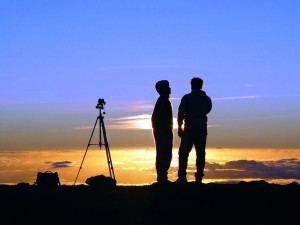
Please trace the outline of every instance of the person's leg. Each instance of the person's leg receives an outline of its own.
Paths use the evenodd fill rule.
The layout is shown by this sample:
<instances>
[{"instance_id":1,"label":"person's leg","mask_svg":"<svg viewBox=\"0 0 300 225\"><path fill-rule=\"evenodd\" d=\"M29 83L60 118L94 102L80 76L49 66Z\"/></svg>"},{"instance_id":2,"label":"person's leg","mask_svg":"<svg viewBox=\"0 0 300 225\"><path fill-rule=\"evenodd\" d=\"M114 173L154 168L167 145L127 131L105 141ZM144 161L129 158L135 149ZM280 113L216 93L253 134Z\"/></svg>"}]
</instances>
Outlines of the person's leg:
<instances>
[{"instance_id":1,"label":"person's leg","mask_svg":"<svg viewBox=\"0 0 300 225\"><path fill-rule=\"evenodd\" d=\"M178 176L179 180L181 178L186 178L186 172L188 161L189 154L191 150L193 145L189 136L189 132L185 131L184 132L182 136L178 153L179 157L179 161Z\"/></svg>"},{"instance_id":2,"label":"person's leg","mask_svg":"<svg viewBox=\"0 0 300 225\"><path fill-rule=\"evenodd\" d=\"M206 150L207 130L200 129L198 130L194 130L192 134L193 140L195 146L196 154L196 164L197 170L195 174L196 183L197 182L202 182L202 178L204 175L205 162L206 158L205 159L206 154Z\"/></svg>"},{"instance_id":3,"label":"person's leg","mask_svg":"<svg viewBox=\"0 0 300 225\"><path fill-rule=\"evenodd\" d=\"M169 169L172 158L173 137L173 135L172 131L168 131L157 129L155 129L153 133L154 135L155 142L156 148L156 163L155 163L157 174L157 181L159 182L163 182L168 180L168 175L167 177L168 169Z\"/></svg>"},{"instance_id":4,"label":"person's leg","mask_svg":"<svg viewBox=\"0 0 300 225\"><path fill-rule=\"evenodd\" d=\"M162 159L164 163L164 167L163 169L167 175L168 175L168 171L170 167L172 159L173 141L173 132L172 130L168 130L165 134L166 135L165 140L165 149L163 159ZM168 180L168 176L167 177Z\"/></svg>"}]
</instances>

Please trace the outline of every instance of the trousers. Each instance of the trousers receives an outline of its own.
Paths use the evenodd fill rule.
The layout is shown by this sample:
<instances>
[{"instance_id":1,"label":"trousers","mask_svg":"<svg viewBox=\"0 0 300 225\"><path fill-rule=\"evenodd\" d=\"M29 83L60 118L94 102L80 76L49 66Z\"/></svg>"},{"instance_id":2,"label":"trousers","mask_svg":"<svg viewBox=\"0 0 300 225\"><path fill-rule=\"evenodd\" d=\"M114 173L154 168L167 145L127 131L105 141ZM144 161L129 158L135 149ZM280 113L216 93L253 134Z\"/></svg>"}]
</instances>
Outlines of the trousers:
<instances>
[{"instance_id":1,"label":"trousers","mask_svg":"<svg viewBox=\"0 0 300 225\"><path fill-rule=\"evenodd\" d=\"M186 177L186 173L188 162L188 158L193 146L195 147L196 155L196 169L195 178L197 179L201 179L204 175L205 160L206 150L207 129L185 129L182 135L178 153L179 159L178 177Z\"/></svg>"},{"instance_id":2,"label":"trousers","mask_svg":"<svg viewBox=\"0 0 300 225\"><path fill-rule=\"evenodd\" d=\"M155 128L157 129L153 129L153 135L155 140L156 150L156 160L155 165L157 173L157 181L164 181L168 180L168 170L170 167L171 162L172 158L173 138L173 133L172 129L163 129Z\"/></svg>"}]
</instances>

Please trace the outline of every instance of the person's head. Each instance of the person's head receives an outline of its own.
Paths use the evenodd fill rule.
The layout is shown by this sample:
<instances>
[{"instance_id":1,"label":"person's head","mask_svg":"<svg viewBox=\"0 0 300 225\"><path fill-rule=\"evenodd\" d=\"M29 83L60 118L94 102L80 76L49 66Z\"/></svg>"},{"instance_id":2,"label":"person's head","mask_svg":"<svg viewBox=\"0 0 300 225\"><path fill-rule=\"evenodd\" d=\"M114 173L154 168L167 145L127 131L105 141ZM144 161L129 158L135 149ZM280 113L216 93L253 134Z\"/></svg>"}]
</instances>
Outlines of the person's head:
<instances>
[{"instance_id":1,"label":"person's head","mask_svg":"<svg viewBox=\"0 0 300 225\"><path fill-rule=\"evenodd\" d=\"M160 95L169 95L171 93L171 89L169 85L169 82L166 80L162 80L158 81L155 85L156 90L159 94Z\"/></svg>"},{"instance_id":2,"label":"person's head","mask_svg":"<svg viewBox=\"0 0 300 225\"><path fill-rule=\"evenodd\" d=\"M191 83L191 89L194 90L201 90L203 85L203 80L201 78L197 77L193 77L191 80L190 85Z\"/></svg>"}]
</instances>

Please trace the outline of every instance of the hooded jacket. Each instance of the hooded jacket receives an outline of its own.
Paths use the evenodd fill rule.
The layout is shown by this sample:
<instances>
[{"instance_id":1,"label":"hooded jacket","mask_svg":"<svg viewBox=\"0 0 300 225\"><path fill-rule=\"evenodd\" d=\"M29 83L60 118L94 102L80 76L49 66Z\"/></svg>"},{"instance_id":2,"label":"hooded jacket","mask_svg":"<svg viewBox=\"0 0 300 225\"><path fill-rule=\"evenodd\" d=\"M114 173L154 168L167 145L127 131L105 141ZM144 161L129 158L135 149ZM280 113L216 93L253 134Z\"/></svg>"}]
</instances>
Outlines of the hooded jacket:
<instances>
[{"instance_id":1,"label":"hooded jacket","mask_svg":"<svg viewBox=\"0 0 300 225\"><path fill-rule=\"evenodd\" d=\"M180 128L184 121L184 128L187 129L207 129L207 114L211 112L212 106L212 102L210 97L205 94L207 93L201 90L193 90L188 94L184 95L181 99L180 106L179 104L178 111L178 118L177 116L178 128L179 126Z\"/></svg>"}]
</instances>

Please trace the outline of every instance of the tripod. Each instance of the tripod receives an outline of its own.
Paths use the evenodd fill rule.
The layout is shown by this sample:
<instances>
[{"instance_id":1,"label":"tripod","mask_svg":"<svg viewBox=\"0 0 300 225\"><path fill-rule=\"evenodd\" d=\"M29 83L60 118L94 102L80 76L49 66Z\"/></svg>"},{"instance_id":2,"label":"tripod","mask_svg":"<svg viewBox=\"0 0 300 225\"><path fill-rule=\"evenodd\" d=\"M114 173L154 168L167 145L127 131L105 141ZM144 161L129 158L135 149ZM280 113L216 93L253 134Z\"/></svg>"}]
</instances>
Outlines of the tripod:
<instances>
[{"instance_id":1,"label":"tripod","mask_svg":"<svg viewBox=\"0 0 300 225\"><path fill-rule=\"evenodd\" d=\"M86 156L88 150L91 145L99 145L100 150L103 145L105 146L107 161L109 169L109 172L111 179L115 180L115 176L112 162L110 153L109 146L106 134L106 131L104 123L104 118L103 114L105 114L104 110L103 112L101 111L105 109L104 108L105 103L104 99L98 99L98 103L96 107L98 110L99 108L99 115L96 120L88 143L86 149L85 153L83 157L82 161L77 174L74 184L74 186L76 182L79 175L79 173L82 168L83 162ZM99 121L99 143L97 144L92 144L91 141L96 127L98 123ZM102 142L103 140L104 142L104 143Z\"/></svg>"}]
</instances>

